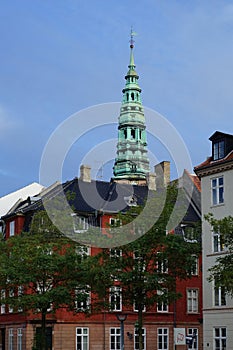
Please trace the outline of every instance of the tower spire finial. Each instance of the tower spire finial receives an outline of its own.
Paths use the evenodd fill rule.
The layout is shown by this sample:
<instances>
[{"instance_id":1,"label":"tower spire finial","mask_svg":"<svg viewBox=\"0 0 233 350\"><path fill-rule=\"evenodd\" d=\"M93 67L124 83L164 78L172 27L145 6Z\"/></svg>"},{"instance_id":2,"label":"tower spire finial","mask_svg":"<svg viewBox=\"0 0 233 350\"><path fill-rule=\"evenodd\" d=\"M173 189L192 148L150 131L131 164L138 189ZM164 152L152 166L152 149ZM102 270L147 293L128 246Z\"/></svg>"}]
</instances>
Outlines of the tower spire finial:
<instances>
[{"instance_id":1,"label":"tower spire finial","mask_svg":"<svg viewBox=\"0 0 233 350\"><path fill-rule=\"evenodd\" d=\"M136 34L133 30L132 26L131 25L130 39L130 48L133 49L134 47L134 41L135 43L134 39L133 39Z\"/></svg>"},{"instance_id":2,"label":"tower spire finial","mask_svg":"<svg viewBox=\"0 0 233 350\"><path fill-rule=\"evenodd\" d=\"M132 26L131 25L130 40L130 50L131 48L130 57L130 61L129 68L134 69L135 67L133 52L134 44L135 40L134 42L134 37L136 34L133 30Z\"/></svg>"}]
</instances>

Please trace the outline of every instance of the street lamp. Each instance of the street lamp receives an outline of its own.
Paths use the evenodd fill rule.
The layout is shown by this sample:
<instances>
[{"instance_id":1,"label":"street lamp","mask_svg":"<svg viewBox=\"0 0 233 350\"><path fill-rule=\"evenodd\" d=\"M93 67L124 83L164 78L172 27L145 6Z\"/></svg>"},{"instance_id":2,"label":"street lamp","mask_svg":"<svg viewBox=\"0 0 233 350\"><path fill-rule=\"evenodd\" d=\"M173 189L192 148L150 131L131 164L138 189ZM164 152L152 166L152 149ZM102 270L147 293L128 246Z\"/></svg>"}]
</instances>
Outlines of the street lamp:
<instances>
[{"instance_id":1,"label":"street lamp","mask_svg":"<svg viewBox=\"0 0 233 350\"><path fill-rule=\"evenodd\" d=\"M118 320L119 322L120 320L120 350L124 350L124 321L126 320L127 316L127 314L116 314L116 316Z\"/></svg>"}]
</instances>

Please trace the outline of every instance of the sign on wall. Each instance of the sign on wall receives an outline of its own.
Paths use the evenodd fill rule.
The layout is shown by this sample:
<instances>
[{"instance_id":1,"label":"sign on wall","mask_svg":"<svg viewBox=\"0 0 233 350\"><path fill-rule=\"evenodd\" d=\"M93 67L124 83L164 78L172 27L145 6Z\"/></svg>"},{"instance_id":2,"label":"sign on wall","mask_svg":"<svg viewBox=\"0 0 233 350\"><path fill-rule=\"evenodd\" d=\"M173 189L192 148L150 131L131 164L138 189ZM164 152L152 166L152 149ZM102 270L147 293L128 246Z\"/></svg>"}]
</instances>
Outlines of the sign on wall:
<instances>
[{"instance_id":1,"label":"sign on wall","mask_svg":"<svg viewBox=\"0 0 233 350\"><path fill-rule=\"evenodd\" d=\"M185 328L174 328L174 339L175 345L185 345L186 343L186 339Z\"/></svg>"}]
</instances>

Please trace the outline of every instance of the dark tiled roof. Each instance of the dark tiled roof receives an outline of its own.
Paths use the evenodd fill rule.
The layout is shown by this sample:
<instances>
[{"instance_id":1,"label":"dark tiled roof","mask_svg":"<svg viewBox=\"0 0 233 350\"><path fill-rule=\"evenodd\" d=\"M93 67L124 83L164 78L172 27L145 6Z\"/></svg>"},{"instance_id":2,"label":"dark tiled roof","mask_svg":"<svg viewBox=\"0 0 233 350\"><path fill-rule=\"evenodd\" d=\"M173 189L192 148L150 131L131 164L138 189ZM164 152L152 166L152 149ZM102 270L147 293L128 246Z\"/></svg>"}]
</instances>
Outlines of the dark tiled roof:
<instances>
[{"instance_id":1,"label":"dark tiled roof","mask_svg":"<svg viewBox=\"0 0 233 350\"><path fill-rule=\"evenodd\" d=\"M29 221L33 212L37 210L43 209L43 200L50 200L58 197L63 191L68 197L69 204L74 211L86 215L92 215L97 213L95 212L110 213L114 213L123 212L130 208L130 204L135 203L138 205L143 205L146 201L148 193L148 187L144 186L123 184L113 182L97 181L85 182L75 177L74 179L65 183L61 184L58 183L49 190L46 191L45 195L42 193L41 197L34 198L20 203L13 213L5 216L5 218L21 213L25 215ZM184 173L183 189L189 208L185 218L185 220L192 221L196 221L200 219L200 193L198 183L194 177L187 172ZM194 191L190 192L190 185L194 184ZM186 186L188 190L185 190Z\"/></svg>"},{"instance_id":2,"label":"dark tiled roof","mask_svg":"<svg viewBox=\"0 0 233 350\"><path fill-rule=\"evenodd\" d=\"M55 198L63 191L68 197L68 201L70 205L76 211L86 213L92 213L97 210L105 212L116 213L127 209L130 199L133 199L138 205L142 205L146 199L148 191L147 186L124 185L113 182L96 181L86 182L82 181L76 178L63 184L59 184L46 193L46 195L36 201L30 202L30 198L20 203L15 209L14 213L5 216L4 218L20 212L25 213L43 208L43 200L49 200Z\"/></svg>"}]
</instances>

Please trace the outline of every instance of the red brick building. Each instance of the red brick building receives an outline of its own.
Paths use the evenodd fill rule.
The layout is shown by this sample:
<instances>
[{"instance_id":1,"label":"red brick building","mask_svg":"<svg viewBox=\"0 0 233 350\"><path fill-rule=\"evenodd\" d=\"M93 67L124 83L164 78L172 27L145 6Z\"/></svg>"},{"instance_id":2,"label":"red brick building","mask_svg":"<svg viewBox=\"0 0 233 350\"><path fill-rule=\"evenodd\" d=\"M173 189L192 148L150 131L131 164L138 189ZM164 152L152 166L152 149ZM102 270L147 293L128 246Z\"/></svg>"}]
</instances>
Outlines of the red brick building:
<instances>
[{"instance_id":1,"label":"red brick building","mask_svg":"<svg viewBox=\"0 0 233 350\"><path fill-rule=\"evenodd\" d=\"M84 313L74 314L63 309L59 309L56 313L48 316L47 328L48 334L48 349L84 350L105 349L114 350L120 347L120 323L117 318L117 314L128 314L124 323L125 349L138 349L136 325L137 319L137 312L132 308L124 307L124 297L122 297L116 309L111 312L103 311L87 317ZM154 309L144 312L144 349L155 349L162 350L173 349L174 343L174 328L185 328L186 335L191 335L195 332L197 336L190 349L202 349L202 291L201 256L199 258L192 278L184 281L177 281L177 291L181 293L183 297L171 305L154 305ZM101 198L112 198L116 190L116 185L110 182L92 181L85 181L86 177L82 177L65 183L62 187L65 192L71 191L76 194L73 204L76 212L82 219L85 226L90 222L94 222L104 230L117 213L119 201L125 201L127 191L125 185L119 197L119 190L117 205L115 209L113 203L108 203L105 199L105 210L96 214L96 209L87 206L79 190L79 183L91 192L97 188ZM38 330L39 322L39 315L26 316L19 312L15 313L5 305L1 305L0 324L0 349L32 349L33 339ZM32 214L41 206L43 193L20 203L2 219L6 222L5 239L12 235L19 234L22 230L26 230ZM184 228L200 220L200 190L199 183L196 177L191 176L185 171L182 180L184 192L189 193L185 189L194 184L192 198L187 198L189 203L187 212L182 222L175 230L175 234L184 234ZM134 199L138 204L142 203L148 190L148 186L133 186L134 192ZM46 196L51 196L59 191L59 184L46 191ZM89 247L89 254L95 255L101 248ZM177 349L187 349L186 345L177 345ZM94 203L98 205L102 207L102 203Z\"/></svg>"}]
</instances>

